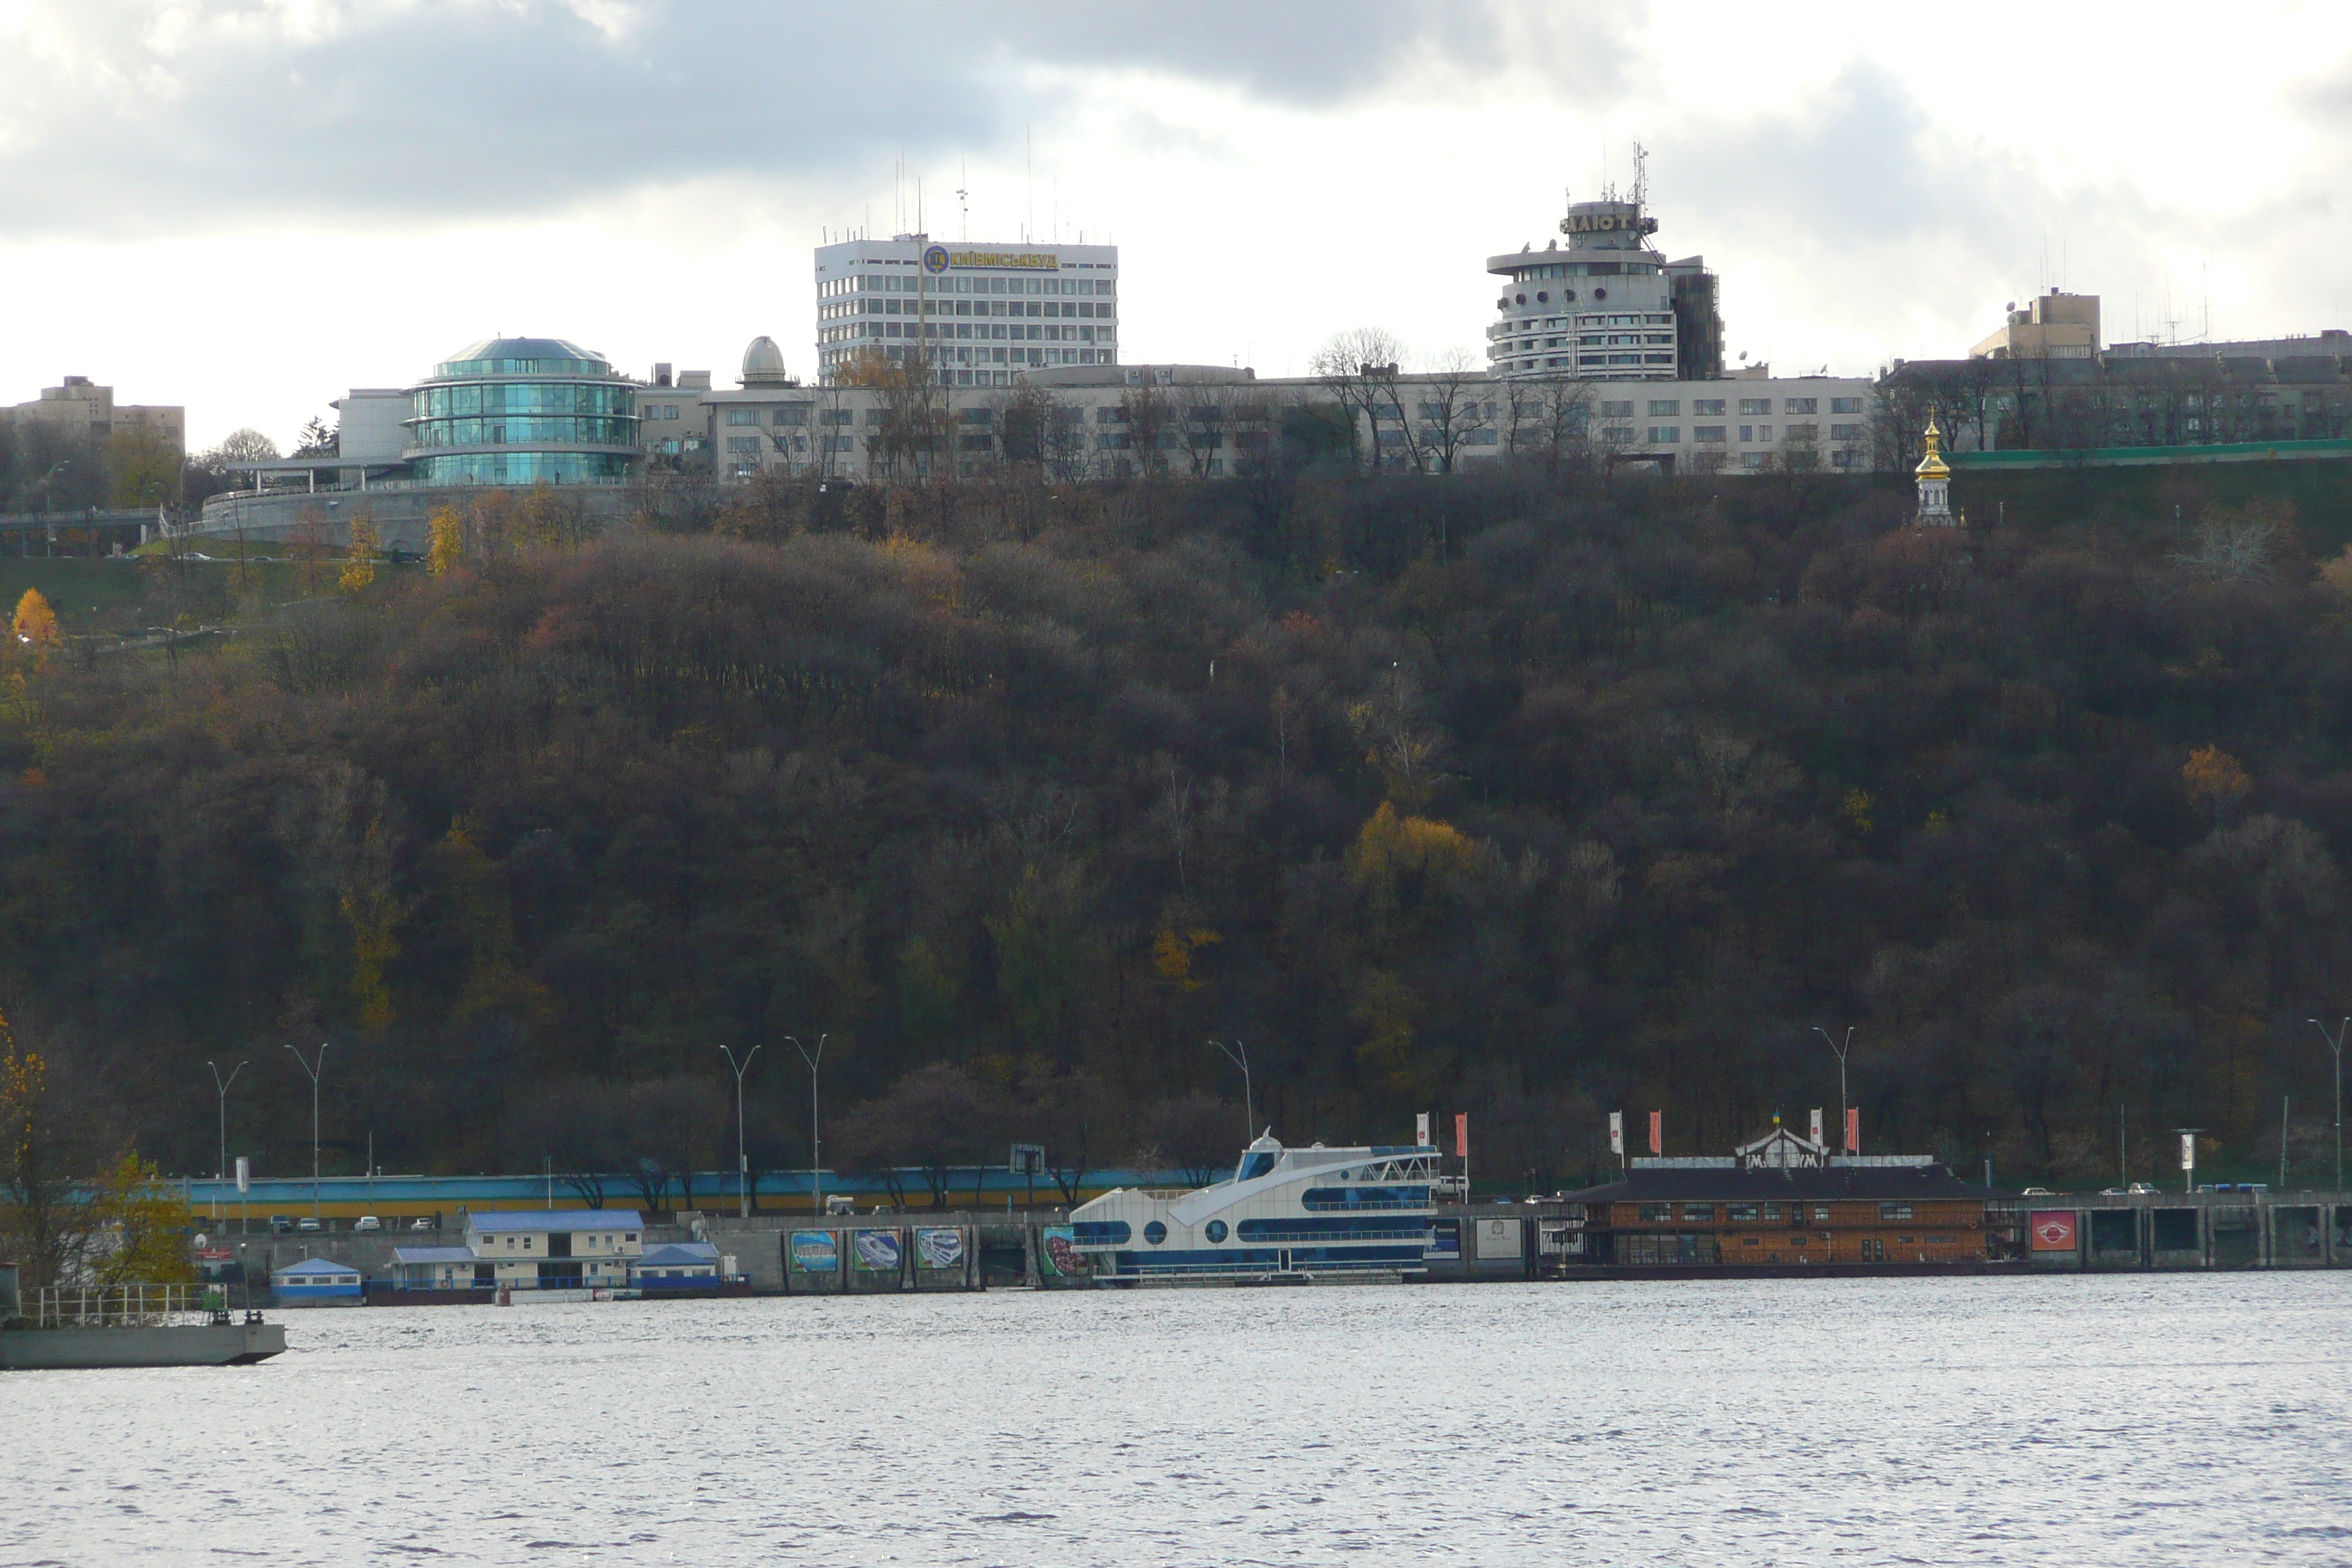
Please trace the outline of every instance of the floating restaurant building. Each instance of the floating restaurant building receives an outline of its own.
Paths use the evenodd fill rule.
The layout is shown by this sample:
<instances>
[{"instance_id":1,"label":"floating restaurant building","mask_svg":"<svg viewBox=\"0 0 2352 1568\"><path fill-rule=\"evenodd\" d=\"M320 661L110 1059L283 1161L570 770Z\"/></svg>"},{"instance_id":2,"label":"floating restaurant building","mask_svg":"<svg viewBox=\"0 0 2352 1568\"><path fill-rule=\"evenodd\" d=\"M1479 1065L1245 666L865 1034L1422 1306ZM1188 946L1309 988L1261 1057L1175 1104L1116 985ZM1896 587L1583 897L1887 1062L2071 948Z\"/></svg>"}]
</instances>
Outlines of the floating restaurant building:
<instances>
[{"instance_id":1,"label":"floating restaurant building","mask_svg":"<svg viewBox=\"0 0 2352 1568\"><path fill-rule=\"evenodd\" d=\"M1832 1155L1824 1144L1777 1127L1728 1157L1634 1158L1620 1180L1565 1195L1570 1221L1562 1262L1571 1275L1579 1265L1622 1268L1805 1268L1838 1265L1982 1265L1989 1258L1986 1210L1990 1190L1964 1182L1927 1155Z\"/></svg>"}]
</instances>

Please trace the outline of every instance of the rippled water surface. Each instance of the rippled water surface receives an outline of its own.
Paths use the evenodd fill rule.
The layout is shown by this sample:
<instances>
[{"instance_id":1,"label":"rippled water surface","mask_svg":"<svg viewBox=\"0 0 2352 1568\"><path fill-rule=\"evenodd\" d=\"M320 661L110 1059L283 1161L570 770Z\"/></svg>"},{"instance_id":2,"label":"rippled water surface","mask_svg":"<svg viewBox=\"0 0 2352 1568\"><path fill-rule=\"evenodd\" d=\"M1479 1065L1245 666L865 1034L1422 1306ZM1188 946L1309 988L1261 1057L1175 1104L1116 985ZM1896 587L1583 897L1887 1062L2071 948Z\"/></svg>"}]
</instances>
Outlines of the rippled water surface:
<instances>
[{"instance_id":1,"label":"rippled water surface","mask_svg":"<svg viewBox=\"0 0 2352 1568\"><path fill-rule=\"evenodd\" d=\"M2007 1280L1757 1281L1054 1294L292 1312L289 1354L257 1369L0 1373L0 1563L2352 1563L2352 1275Z\"/></svg>"}]
</instances>

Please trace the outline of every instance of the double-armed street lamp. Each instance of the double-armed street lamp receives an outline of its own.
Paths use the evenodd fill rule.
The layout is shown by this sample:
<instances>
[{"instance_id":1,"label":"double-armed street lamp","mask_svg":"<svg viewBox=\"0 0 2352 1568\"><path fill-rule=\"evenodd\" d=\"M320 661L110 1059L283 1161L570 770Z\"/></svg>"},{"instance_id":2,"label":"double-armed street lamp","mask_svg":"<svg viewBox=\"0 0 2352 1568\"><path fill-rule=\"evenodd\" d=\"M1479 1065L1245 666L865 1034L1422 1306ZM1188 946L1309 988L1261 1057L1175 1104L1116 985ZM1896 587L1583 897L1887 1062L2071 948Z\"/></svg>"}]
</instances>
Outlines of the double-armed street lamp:
<instances>
[{"instance_id":1,"label":"double-armed street lamp","mask_svg":"<svg viewBox=\"0 0 2352 1568\"><path fill-rule=\"evenodd\" d=\"M215 1176L215 1214L218 1202L218 1184L225 1179L226 1167L226 1098L228 1089L249 1061L241 1059L224 1080L215 1062L207 1061L215 1083L219 1111L219 1141Z\"/></svg>"},{"instance_id":2,"label":"double-armed street lamp","mask_svg":"<svg viewBox=\"0 0 2352 1568\"><path fill-rule=\"evenodd\" d=\"M824 1046L830 1036L828 1032L821 1035L814 1052L790 1035L785 1037L803 1058L811 1074L812 1122L811 1127L811 1187L813 1214L822 1214L823 1195L820 1191L822 1165L819 1139L819 1087L818 1069Z\"/></svg>"},{"instance_id":3,"label":"double-armed street lamp","mask_svg":"<svg viewBox=\"0 0 2352 1568\"><path fill-rule=\"evenodd\" d=\"M320 1083L323 1069L324 1052L329 1043L321 1041L318 1048L315 1062L305 1061L299 1048L289 1042L285 1047L294 1054L313 1084L312 1148L313 1157L313 1220L320 1218Z\"/></svg>"},{"instance_id":4,"label":"double-armed street lamp","mask_svg":"<svg viewBox=\"0 0 2352 1568\"><path fill-rule=\"evenodd\" d=\"M1846 1130L1849 1125L1847 1079L1847 1064L1854 1026L1848 1026L1843 1043L1832 1037L1824 1027L1816 1025L1815 1031L1836 1055L1840 1065L1841 1100L1837 1139L1842 1150L1846 1141Z\"/></svg>"},{"instance_id":5,"label":"double-armed street lamp","mask_svg":"<svg viewBox=\"0 0 2352 1568\"><path fill-rule=\"evenodd\" d=\"M761 1046L756 1042L749 1049L740 1064L736 1062L730 1047L722 1043L719 1047L735 1074L738 1130L739 1216L747 1219L750 1214L748 1168L744 1132L743 1089L744 1076Z\"/></svg>"}]
</instances>

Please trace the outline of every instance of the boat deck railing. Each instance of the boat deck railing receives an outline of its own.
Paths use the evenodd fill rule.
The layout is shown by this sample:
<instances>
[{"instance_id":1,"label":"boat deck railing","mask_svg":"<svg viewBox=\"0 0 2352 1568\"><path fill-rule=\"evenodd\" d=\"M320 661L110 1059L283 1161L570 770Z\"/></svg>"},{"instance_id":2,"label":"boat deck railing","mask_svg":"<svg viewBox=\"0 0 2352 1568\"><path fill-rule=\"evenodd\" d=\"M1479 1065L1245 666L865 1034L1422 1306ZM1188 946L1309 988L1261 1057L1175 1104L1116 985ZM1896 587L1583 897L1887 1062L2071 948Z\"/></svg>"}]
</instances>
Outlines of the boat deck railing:
<instances>
[{"instance_id":1,"label":"boat deck railing","mask_svg":"<svg viewBox=\"0 0 2352 1568\"><path fill-rule=\"evenodd\" d=\"M223 1321L226 1316L226 1298L218 1286L130 1283L100 1287L43 1287L31 1293L29 1321L35 1329L161 1327Z\"/></svg>"}]
</instances>

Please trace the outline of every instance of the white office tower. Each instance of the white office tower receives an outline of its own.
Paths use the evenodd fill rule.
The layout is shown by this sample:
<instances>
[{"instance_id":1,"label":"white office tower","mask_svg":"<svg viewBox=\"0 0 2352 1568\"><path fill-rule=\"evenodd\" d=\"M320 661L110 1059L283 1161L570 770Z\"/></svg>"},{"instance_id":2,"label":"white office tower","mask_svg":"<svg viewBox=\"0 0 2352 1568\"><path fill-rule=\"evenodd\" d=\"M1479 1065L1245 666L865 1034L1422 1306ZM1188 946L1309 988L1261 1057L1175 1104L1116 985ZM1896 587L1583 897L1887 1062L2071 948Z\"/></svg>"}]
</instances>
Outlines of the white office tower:
<instances>
[{"instance_id":1,"label":"white office tower","mask_svg":"<svg viewBox=\"0 0 2352 1568\"><path fill-rule=\"evenodd\" d=\"M1504 279L1496 322L1488 329L1490 364L1498 375L1512 377L1669 380L1720 378L1722 331L1714 277L1698 256L1670 262L1649 244L1657 220L1644 214L1639 187L1629 200L1615 196L1571 205L1559 226L1568 242L1488 258L1487 272Z\"/></svg>"},{"instance_id":2,"label":"white office tower","mask_svg":"<svg viewBox=\"0 0 2352 1568\"><path fill-rule=\"evenodd\" d=\"M820 247L815 253L819 371L825 383L840 381L845 368L861 357L902 364L911 360L934 365L944 385L1008 386L1014 373L1026 368L1118 364L1117 246L936 242L925 234L901 234L888 240L860 239Z\"/></svg>"}]
</instances>

